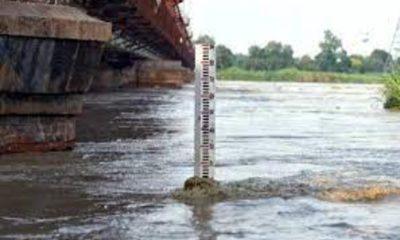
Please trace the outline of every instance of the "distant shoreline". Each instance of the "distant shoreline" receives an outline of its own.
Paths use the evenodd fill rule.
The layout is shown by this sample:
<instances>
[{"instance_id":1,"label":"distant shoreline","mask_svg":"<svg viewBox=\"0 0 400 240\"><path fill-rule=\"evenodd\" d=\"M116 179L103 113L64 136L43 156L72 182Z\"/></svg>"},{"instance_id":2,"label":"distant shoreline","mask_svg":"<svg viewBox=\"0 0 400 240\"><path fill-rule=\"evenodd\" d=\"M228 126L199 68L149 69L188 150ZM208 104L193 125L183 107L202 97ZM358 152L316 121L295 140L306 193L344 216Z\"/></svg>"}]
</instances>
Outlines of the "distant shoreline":
<instances>
[{"instance_id":1,"label":"distant shoreline","mask_svg":"<svg viewBox=\"0 0 400 240\"><path fill-rule=\"evenodd\" d=\"M218 70L218 79L223 80L228 80L233 81L237 80L244 81L250 81L271 82L275 81L284 82L304 82L327 83L377 83L384 84L387 78L387 76L383 74L375 73L367 73L363 74L355 73L340 73L332 72L310 71L306 71L300 70L293 68L274 71L255 71L247 70L239 68L226 68L228 69Z\"/></svg>"}]
</instances>

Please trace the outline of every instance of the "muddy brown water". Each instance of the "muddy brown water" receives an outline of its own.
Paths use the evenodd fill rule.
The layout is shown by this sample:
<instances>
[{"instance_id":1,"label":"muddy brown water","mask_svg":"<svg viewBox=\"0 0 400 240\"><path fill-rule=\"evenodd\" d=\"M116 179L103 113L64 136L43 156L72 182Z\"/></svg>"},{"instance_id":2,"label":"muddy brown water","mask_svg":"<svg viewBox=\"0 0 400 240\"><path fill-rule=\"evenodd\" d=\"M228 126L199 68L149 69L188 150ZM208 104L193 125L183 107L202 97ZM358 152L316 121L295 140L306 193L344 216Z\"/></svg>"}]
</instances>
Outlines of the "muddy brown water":
<instances>
[{"instance_id":1,"label":"muddy brown water","mask_svg":"<svg viewBox=\"0 0 400 240\"><path fill-rule=\"evenodd\" d=\"M228 200L211 204L195 205L181 203L169 197L170 192L182 186L184 180L192 175L193 87L188 86L181 90L146 90L88 95L84 113L78 124L78 144L73 152L0 156L0 239L327 239L400 239L400 199L395 193L400 184L400 113L385 111L382 107L381 86L352 84L266 83L221 82L218 91L217 132L217 177L234 197ZM378 199L370 199L367 195L377 193Z\"/></svg>"}]
</instances>

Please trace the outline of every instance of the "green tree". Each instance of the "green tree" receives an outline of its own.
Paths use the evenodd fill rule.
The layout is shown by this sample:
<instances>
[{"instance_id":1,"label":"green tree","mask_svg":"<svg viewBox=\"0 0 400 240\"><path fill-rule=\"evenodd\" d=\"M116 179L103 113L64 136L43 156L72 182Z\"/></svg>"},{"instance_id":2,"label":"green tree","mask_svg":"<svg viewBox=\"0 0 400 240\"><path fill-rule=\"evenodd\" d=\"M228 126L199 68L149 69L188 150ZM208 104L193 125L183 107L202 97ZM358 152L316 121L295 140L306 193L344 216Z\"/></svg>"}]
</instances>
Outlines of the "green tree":
<instances>
[{"instance_id":1,"label":"green tree","mask_svg":"<svg viewBox=\"0 0 400 240\"><path fill-rule=\"evenodd\" d=\"M338 57L338 61L336 71L339 72L349 72L351 69L351 60L346 51L344 50L343 50L339 52Z\"/></svg>"},{"instance_id":2,"label":"green tree","mask_svg":"<svg viewBox=\"0 0 400 240\"><path fill-rule=\"evenodd\" d=\"M236 54L234 57L234 61L233 65L236 67L240 68L245 69L248 64L249 58L247 55L243 54Z\"/></svg>"},{"instance_id":3,"label":"green tree","mask_svg":"<svg viewBox=\"0 0 400 240\"><path fill-rule=\"evenodd\" d=\"M361 55L352 55L350 56L351 66L351 71L357 73L364 73L365 71L365 58Z\"/></svg>"},{"instance_id":4,"label":"green tree","mask_svg":"<svg viewBox=\"0 0 400 240\"><path fill-rule=\"evenodd\" d=\"M267 46L263 49L264 53L263 56L264 56L266 63L265 70L275 70L285 68L292 66L293 66L294 62L293 53L294 53L292 47L288 45L283 45L283 44L279 42L272 41L267 44Z\"/></svg>"},{"instance_id":5,"label":"green tree","mask_svg":"<svg viewBox=\"0 0 400 240\"><path fill-rule=\"evenodd\" d=\"M293 51L292 47L288 45L284 45L280 42L271 41L263 49L258 46L251 46L249 49L249 55L246 68L252 70L265 70L270 71L284 68L289 67L294 65Z\"/></svg>"},{"instance_id":6,"label":"green tree","mask_svg":"<svg viewBox=\"0 0 400 240\"><path fill-rule=\"evenodd\" d=\"M219 45L216 47L217 61L217 68L220 69L224 69L233 66L235 60L235 56L230 49L223 45Z\"/></svg>"},{"instance_id":7,"label":"green tree","mask_svg":"<svg viewBox=\"0 0 400 240\"><path fill-rule=\"evenodd\" d=\"M303 55L297 62L296 67L300 70L302 70L311 71L316 69L315 63L313 59L308 55Z\"/></svg>"},{"instance_id":8,"label":"green tree","mask_svg":"<svg viewBox=\"0 0 400 240\"><path fill-rule=\"evenodd\" d=\"M315 58L316 64L321 71L342 72L348 72L351 66L351 61L347 55L347 52L343 49L341 40L330 31L328 29L324 34L324 40L319 44L321 51Z\"/></svg>"},{"instance_id":9,"label":"green tree","mask_svg":"<svg viewBox=\"0 0 400 240\"><path fill-rule=\"evenodd\" d=\"M386 64L392 62L393 60L391 54L383 50L377 49L375 49L366 60L365 66L365 70L369 72L384 72Z\"/></svg>"},{"instance_id":10,"label":"green tree","mask_svg":"<svg viewBox=\"0 0 400 240\"><path fill-rule=\"evenodd\" d=\"M254 46L256 45L252 46L251 46L248 51L248 60L246 64L246 69L251 70L265 70L266 66L265 57L263 49L258 46Z\"/></svg>"},{"instance_id":11,"label":"green tree","mask_svg":"<svg viewBox=\"0 0 400 240\"><path fill-rule=\"evenodd\" d=\"M196 44L207 44L214 45L214 47L216 43L214 38L208 35L201 35L193 42Z\"/></svg>"}]
</instances>

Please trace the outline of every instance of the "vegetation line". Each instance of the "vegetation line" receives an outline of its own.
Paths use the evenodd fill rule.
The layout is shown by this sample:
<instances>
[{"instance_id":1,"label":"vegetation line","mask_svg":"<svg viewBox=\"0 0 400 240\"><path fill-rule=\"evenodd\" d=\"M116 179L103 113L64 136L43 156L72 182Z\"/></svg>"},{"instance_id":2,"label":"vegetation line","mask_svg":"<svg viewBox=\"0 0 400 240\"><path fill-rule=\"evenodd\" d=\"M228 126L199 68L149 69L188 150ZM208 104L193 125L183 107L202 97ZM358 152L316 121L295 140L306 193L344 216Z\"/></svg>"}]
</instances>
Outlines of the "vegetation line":
<instances>
[{"instance_id":1,"label":"vegetation line","mask_svg":"<svg viewBox=\"0 0 400 240\"><path fill-rule=\"evenodd\" d=\"M354 54L350 55L344 48L340 39L329 30L324 32L324 39L319 43L320 52L313 57L308 54L298 58L294 56L294 51L292 46L275 41L270 41L264 47L256 46L251 46L248 50L248 54L234 54L229 48L224 45L220 44L216 46L217 54L217 65L218 69L223 69L235 67L251 71L274 71L289 68L297 68L298 70L311 71L351 73L381 73L385 71L385 66L390 63L396 65L400 64L399 59L393 59L393 56L385 50L377 49L373 50L370 55L366 56ZM211 36L203 35L194 42L199 43L206 43L215 44L215 40Z\"/></svg>"},{"instance_id":2,"label":"vegetation line","mask_svg":"<svg viewBox=\"0 0 400 240\"><path fill-rule=\"evenodd\" d=\"M247 70L235 67L219 70L218 75L218 79L223 80L231 80L254 81L277 81L300 82L314 82L337 83L384 83L386 79L385 74L370 73L366 74L354 73L343 73L331 72L313 71L299 70L295 68L291 68L278 70L274 71L255 71Z\"/></svg>"}]
</instances>

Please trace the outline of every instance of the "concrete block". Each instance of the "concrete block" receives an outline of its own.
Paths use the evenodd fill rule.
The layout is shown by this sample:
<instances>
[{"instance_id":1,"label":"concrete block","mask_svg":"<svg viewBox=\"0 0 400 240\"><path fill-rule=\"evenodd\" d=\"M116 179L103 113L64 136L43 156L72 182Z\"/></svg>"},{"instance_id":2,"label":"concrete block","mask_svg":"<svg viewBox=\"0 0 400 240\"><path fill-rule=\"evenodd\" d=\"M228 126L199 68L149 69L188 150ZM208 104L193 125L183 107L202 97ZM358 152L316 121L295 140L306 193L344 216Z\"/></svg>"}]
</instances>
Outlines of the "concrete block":
<instances>
[{"instance_id":1,"label":"concrete block","mask_svg":"<svg viewBox=\"0 0 400 240\"><path fill-rule=\"evenodd\" d=\"M58 117L36 116L2 116L0 119L0 153L11 153L33 151L65 150L72 148L75 140L75 117Z\"/></svg>"},{"instance_id":2,"label":"concrete block","mask_svg":"<svg viewBox=\"0 0 400 240\"><path fill-rule=\"evenodd\" d=\"M95 75L91 89L91 91L100 91L113 90L118 88L125 87L133 88L137 87L137 67L135 66L128 67L121 69L114 69L108 66L104 66L99 67Z\"/></svg>"},{"instance_id":3,"label":"concrete block","mask_svg":"<svg viewBox=\"0 0 400 240\"><path fill-rule=\"evenodd\" d=\"M182 87L185 83L189 83L194 79L192 70L182 67L181 62L177 61L145 61L138 64L137 79L139 87L167 87L178 88Z\"/></svg>"},{"instance_id":4,"label":"concrete block","mask_svg":"<svg viewBox=\"0 0 400 240\"><path fill-rule=\"evenodd\" d=\"M101 44L96 42L69 40L33 38L0 36L0 91L5 92L32 93L44 93L48 94L63 93L82 93L88 91L92 82L94 71L100 60L102 52Z\"/></svg>"},{"instance_id":5,"label":"concrete block","mask_svg":"<svg viewBox=\"0 0 400 240\"><path fill-rule=\"evenodd\" d=\"M38 3L25 3L10 1L0 0L0 35L50 38L79 40L88 41L97 41L106 42L112 40L112 28L110 23L104 22L89 16L81 10L73 7L60 5L53 5Z\"/></svg>"},{"instance_id":6,"label":"concrete block","mask_svg":"<svg viewBox=\"0 0 400 240\"><path fill-rule=\"evenodd\" d=\"M12 94L2 93L0 96L0 115L45 115L49 116L53 115L57 116L62 115L77 115L82 113L83 99L83 95L69 94L71 95L38 95L16 94Z\"/></svg>"}]
</instances>

